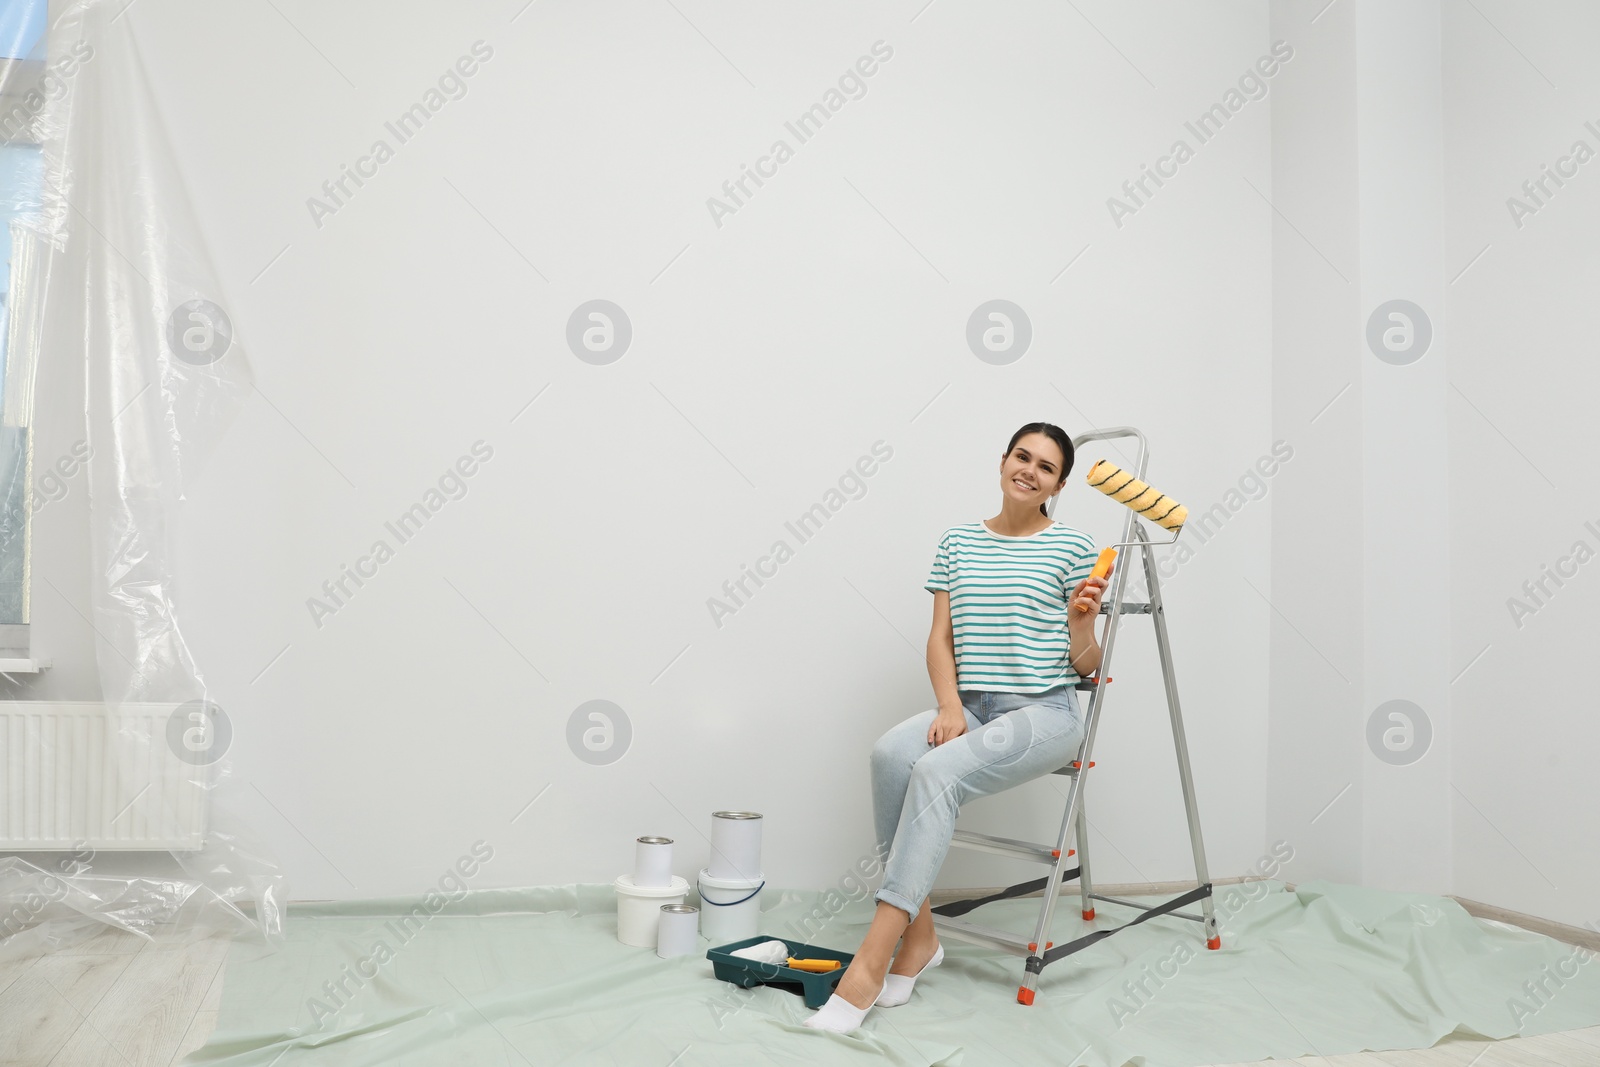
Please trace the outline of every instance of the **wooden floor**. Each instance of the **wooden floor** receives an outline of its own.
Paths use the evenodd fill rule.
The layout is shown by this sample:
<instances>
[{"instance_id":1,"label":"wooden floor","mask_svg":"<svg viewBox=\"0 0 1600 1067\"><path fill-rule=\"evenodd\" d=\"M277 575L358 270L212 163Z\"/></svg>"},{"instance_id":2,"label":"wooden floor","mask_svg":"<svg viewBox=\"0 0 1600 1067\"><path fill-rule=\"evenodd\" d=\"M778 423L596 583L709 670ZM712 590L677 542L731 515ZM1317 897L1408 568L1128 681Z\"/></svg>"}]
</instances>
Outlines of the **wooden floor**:
<instances>
[{"instance_id":1,"label":"wooden floor","mask_svg":"<svg viewBox=\"0 0 1600 1067\"><path fill-rule=\"evenodd\" d=\"M216 938L181 946L159 946L111 929L70 949L14 964L0 963L0 1065L7 1067L173 1067L190 1051L203 1045L216 1024L229 940ZM1600 1026L1584 1030L1496 1042L1447 1038L1432 1049L1261 1061L1248 1067L1542 1067L1555 1063L1567 1067L1600 1067Z\"/></svg>"},{"instance_id":2,"label":"wooden floor","mask_svg":"<svg viewBox=\"0 0 1600 1067\"><path fill-rule=\"evenodd\" d=\"M214 938L182 946L163 947L109 927L106 931L61 951L15 963L0 963L0 1065L7 1067L107 1067L121 1063L138 1067L168 1067L205 1043L216 1022L229 939Z\"/></svg>"}]
</instances>

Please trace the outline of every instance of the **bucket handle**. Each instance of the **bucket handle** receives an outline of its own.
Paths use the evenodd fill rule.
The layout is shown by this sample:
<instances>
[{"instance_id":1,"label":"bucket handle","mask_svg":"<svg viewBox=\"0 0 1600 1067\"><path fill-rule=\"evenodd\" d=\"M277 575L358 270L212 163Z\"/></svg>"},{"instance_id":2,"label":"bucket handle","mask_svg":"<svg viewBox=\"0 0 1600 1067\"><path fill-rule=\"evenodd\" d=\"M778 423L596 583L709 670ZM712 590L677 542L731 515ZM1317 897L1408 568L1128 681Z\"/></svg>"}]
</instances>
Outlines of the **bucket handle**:
<instances>
[{"instance_id":1,"label":"bucket handle","mask_svg":"<svg viewBox=\"0 0 1600 1067\"><path fill-rule=\"evenodd\" d=\"M754 897L766 885L764 880L747 896L736 901L726 902L713 901L705 898L703 888L697 880L697 891L700 895L703 903L710 904L714 906L732 906L743 903Z\"/></svg>"}]
</instances>

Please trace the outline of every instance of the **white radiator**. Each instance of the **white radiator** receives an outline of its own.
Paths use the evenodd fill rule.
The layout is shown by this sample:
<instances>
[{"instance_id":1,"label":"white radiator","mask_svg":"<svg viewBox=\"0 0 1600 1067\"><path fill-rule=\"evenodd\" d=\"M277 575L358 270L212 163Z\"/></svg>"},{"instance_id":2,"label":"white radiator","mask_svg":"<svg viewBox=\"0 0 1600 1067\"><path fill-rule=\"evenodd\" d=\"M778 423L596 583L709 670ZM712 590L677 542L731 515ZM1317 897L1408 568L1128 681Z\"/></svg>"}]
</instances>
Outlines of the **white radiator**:
<instances>
[{"instance_id":1,"label":"white radiator","mask_svg":"<svg viewBox=\"0 0 1600 1067\"><path fill-rule=\"evenodd\" d=\"M168 720L177 705L0 701L0 851L64 851L84 847L103 850L193 850L202 847L207 817L207 784L215 780L214 767L199 766L179 758L168 746Z\"/></svg>"}]
</instances>

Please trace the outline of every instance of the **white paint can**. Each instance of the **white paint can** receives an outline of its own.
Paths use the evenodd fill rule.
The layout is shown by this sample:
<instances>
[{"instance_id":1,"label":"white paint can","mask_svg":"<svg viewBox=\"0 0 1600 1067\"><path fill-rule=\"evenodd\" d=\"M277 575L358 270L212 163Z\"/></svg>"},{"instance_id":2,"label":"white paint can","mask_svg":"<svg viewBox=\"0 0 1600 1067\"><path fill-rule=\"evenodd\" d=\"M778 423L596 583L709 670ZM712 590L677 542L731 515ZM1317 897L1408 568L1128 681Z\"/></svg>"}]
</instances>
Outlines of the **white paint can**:
<instances>
[{"instance_id":1,"label":"white paint can","mask_svg":"<svg viewBox=\"0 0 1600 1067\"><path fill-rule=\"evenodd\" d=\"M662 904L683 904L688 892L688 883L685 878L673 876L670 885L663 887L641 887L634 884L630 875L623 874L617 877L614 883L617 895L617 937L622 944L653 949L657 945L659 920Z\"/></svg>"},{"instance_id":2,"label":"white paint can","mask_svg":"<svg viewBox=\"0 0 1600 1067\"><path fill-rule=\"evenodd\" d=\"M698 952L698 933L699 909L685 904L664 904L660 908L657 949L657 956L664 959Z\"/></svg>"},{"instance_id":3,"label":"white paint can","mask_svg":"<svg viewBox=\"0 0 1600 1067\"><path fill-rule=\"evenodd\" d=\"M708 871L712 879L761 881L761 838L763 819L760 813L733 811L713 812L710 861Z\"/></svg>"},{"instance_id":4,"label":"white paint can","mask_svg":"<svg viewBox=\"0 0 1600 1067\"><path fill-rule=\"evenodd\" d=\"M754 880L741 878L727 879L715 877L708 869L702 869L699 875L698 891L701 899L700 933L714 946L726 944L756 936L760 920L761 890L765 883L759 875Z\"/></svg>"},{"instance_id":5,"label":"white paint can","mask_svg":"<svg viewBox=\"0 0 1600 1067\"><path fill-rule=\"evenodd\" d=\"M672 839L658 836L641 836L636 839L636 856L632 879L634 885L640 887L665 887L671 885Z\"/></svg>"}]
</instances>

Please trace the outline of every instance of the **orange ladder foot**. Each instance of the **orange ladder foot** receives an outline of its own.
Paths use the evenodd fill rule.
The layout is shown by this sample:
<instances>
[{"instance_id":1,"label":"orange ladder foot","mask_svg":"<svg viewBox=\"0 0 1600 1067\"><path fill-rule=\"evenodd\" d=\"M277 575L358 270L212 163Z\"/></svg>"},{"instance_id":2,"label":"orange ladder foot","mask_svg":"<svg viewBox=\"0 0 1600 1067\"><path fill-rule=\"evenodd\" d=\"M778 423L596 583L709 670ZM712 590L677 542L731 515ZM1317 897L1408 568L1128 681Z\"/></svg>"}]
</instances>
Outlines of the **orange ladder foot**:
<instances>
[{"instance_id":1,"label":"orange ladder foot","mask_svg":"<svg viewBox=\"0 0 1600 1067\"><path fill-rule=\"evenodd\" d=\"M1019 987L1017 998L1018 1002L1025 1005L1033 1005L1036 991L1023 987Z\"/></svg>"},{"instance_id":2,"label":"orange ladder foot","mask_svg":"<svg viewBox=\"0 0 1600 1067\"><path fill-rule=\"evenodd\" d=\"M1095 917L1095 908L1090 908L1082 911L1082 918L1086 921L1092 921Z\"/></svg>"},{"instance_id":3,"label":"orange ladder foot","mask_svg":"<svg viewBox=\"0 0 1600 1067\"><path fill-rule=\"evenodd\" d=\"M1220 949L1221 945L1221 940L1220 935L1212 938L1207 941L1207 949Z\"/></svg>"}]
</instances>

